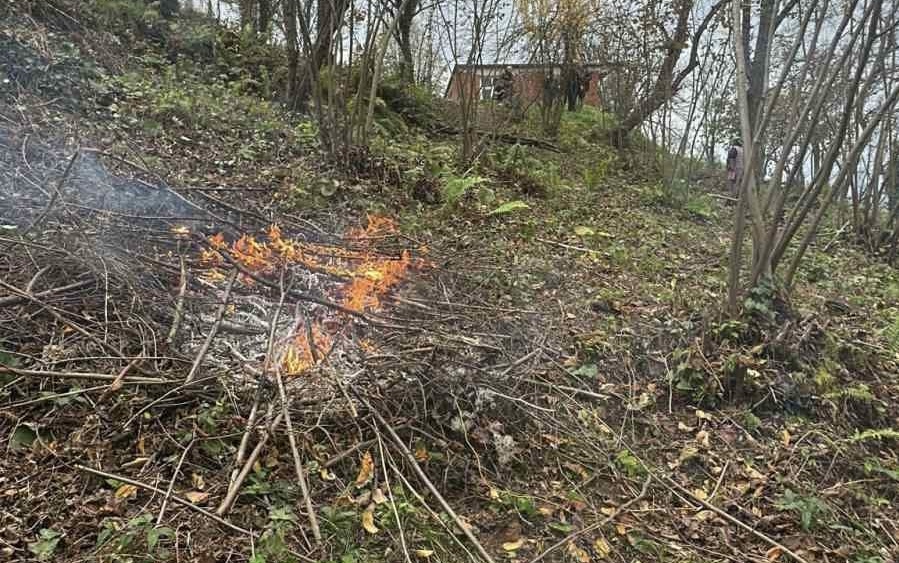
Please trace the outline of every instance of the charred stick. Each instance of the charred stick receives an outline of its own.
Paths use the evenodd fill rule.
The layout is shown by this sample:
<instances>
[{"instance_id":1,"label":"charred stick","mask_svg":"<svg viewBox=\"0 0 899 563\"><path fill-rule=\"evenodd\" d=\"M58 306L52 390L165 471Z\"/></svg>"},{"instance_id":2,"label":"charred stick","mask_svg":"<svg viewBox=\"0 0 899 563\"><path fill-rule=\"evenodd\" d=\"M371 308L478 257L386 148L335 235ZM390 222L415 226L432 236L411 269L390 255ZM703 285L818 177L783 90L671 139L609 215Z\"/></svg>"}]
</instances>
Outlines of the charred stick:
<instances>
[{"instance_id":1,"label":"charred stick","mask_svg":"<svg viewBox=\"0 0 899 563\"><path fill-rule=\"evenodd\" d=\"M180 256L180 266L181 272L178 297L177 298L172 324L166 340L169 345L173 343L177 335L183 317L184 303L187 287L187 271L185 258L183 252Z\"/></svg>"},{"instance_id":2,"label":"charred stick","mask_svg":"<svg viewBox=\"0 0 899 563\"><path fill-rule=\"evenodd\" d=\"M225 312L230 301L230 298L237 275L237 269L233 270L224 294L222 303L217 312L216 318L204 342L195 359L190 371L185 379L185 383L192 382L216 335L223 319Z\"/></svg>"}]
</instances>

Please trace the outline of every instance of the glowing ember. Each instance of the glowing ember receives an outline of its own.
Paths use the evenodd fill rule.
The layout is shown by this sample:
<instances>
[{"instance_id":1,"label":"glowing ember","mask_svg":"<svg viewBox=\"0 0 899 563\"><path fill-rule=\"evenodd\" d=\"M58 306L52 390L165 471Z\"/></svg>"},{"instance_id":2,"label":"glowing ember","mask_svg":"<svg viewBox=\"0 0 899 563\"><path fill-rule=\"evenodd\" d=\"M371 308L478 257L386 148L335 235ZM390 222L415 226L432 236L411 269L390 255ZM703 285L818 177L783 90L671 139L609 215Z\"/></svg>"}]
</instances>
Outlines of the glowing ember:
<instances>
[{"instance_id":1,"label":"glowing ember","mask_svg":"<svg viewBox=\"0 0 899 563\"><path fill-rule=\"evenodd\" d=\"M222 253L227 253L233 261L249 272L260 275L272 275L284 267L299 265L316 272L323 272L341 279L327 291L335 301L350 310L361 313L380 309L382 298L403 281L410 267L421 265L422 261L414 260L407 249L399 258L380 255L372 248L372 241L396 234L398 230L396 223L390 218L379 216L367 216L367 227L350 229L345 238L355 242L358 248L350 249L305 242L285 238L277 225L272 225L262 240L250 235L244 235L229 245L221 233L208 238L210 248L201 253L201 262L211 268L206 278L210 281L216 281L224 277L220 269L225 263ZM295 375L306 373L327 356L334 344L333 339L324 327L335 325L332 318L312 322L312 331L315 353L309 344L305 329L293 337L281 354L280 366L284 374ZM250 279L240 278L246 283L251 283Z\"/></svg>"}]
</instances>

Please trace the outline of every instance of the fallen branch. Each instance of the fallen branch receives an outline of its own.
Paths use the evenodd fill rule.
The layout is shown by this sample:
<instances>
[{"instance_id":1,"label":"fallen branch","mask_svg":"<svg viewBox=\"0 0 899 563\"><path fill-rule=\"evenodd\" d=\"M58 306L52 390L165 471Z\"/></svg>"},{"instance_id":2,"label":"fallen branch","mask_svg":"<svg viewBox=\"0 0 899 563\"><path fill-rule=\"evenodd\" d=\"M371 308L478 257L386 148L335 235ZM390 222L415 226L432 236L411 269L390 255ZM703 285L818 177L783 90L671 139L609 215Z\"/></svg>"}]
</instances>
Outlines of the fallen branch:
<instances>
[{"instance_id":1,"label":"fallen branch","mask_svg":"<svg viewBox=\"0 0 899 563\"><path fill-rule=\"evenodd\" d=\"M65 378L88 379L93 380L116 381L119 376L115 375L87 372L48 371L16 368L10 366L0 365L0 373L11 373L22 376L45 377ZM155 378L141 377L130 377L125 379L121 380L121 384L164 385L169 385L177 383L176 381Z\"/></svg>"},{"instance_id":2,"label":"fallen branch","mask_svg":"<svg viewBox=\"0 0 899 563\"><path fill-rule=\"evenodd\" d=\"M293 430L291 418L289 412L289 407L280 370L276 367L275 374L280 396L283 416L285 421L286 429L294 463L294 466L312 532L315 540L319 543L323 540L314 508L312 504L308 482Z\"/></svg>"},{"instance_id":3,"label":"fallen branch","mask_svg":"<svg viewBox=\"0 0 899 563\"><path fill-rule=\"evenodd\" d=\"M184 308L184 303L187 287L187 271L185 258L183 252L180 257L180 267L181 271L178 296L176 302L172 324L166 340L166 342L170 345L174 342L182 320Z\"/></svg>"},{"instance_id":4,"label":"fallen branch","mask_svg":"<svg viewBox=\"0 0 899 563\"><path fill-rule=\"evenodd\" d=\"M392 426L373 408L369 401L359 394L354 392L359 400L364 404L374 416L378 422L387 432L394 444L414 469L419 478L437 500L448 516L453 519L457 527L461 530L485 561L489 563L494 563L493 559L473 533L468 525L458 516L420 466L412 453L396 433Z\"/></svg>"},{"instance_id":5,"label":"fallen branch","mask_svg":"<svg viewBox=\"0 0 899 563\"><path fill-rule=\"evenodd\" d=\"M192 382L210 346L216 335L224 317L224 314L228 306L235 281L238 273L237 269L233 269L223 297L223 300L217 312L215 320L204 342L195 359L191 369L185 379L185 383Z\"/></svg>"},{"instance_id":6,"label":"fallen branch","mask_svg":"<svg viewBox=\"0 0 899 563\"><path fill-rule=\"evenodd\" d=\"M156 524L158 527L162 523L168 502L173 490L174 486L187 455L194 444L195 440L192 440L185 448L180 457L166 491L157 518Z\"/></svg>"},{"instance_id":7,"label":"fallen branch","mask_svg":"<svg viewBox=\"0 0 899 563\"><path fill-rule=\"evenodd\" d=\"M216 514L222 515L228 512L236 499L242 485L272 434L275 428L280 422L284 413L279 413L265 430L262 436L248 457L244 465L230 485L226 497L216 510Z\"/></svg>"},{"instance_id":8,"label":"fallen branch","mask_svg":"<svg viewBox=\"0 0 899 563\"><path fill-rule=\"evenodd\" d=\"M81 289L92 284L94 280L84 280L86 281L77 282L63 286L42 291L31 295L36 298L42 298L49 297L70 291ZM4 307L14 305L28 301L28 298L20 295L13 295L0 298L0 307Z\"/></svg>"},{"instance_id":9,"label":"fallen branch","mask_svg":"<svg viewBox=\"0 0 899 563\"><path fill-rule=\"evenodd\" d=\"M257 535L250 531L240 527L219 516L208 511L183 498L176 496L170 496L171 500L205 516L230 529L254 538ZM154 486L122 476L105 472L88 467L75 463L74 467L79 470L88 473L107 479L113 479L117 481L135 486L143 489L148 490L160 495L165 495L165 492Z\"/></svg>"},{"instance_id":10,"label":"fallen branch","mask_svg":"<svg viewBox=\"0 0 899 563\"><path fill-rule=\"evenodd\" d=\"M615 509L614 512L599 522L595 523L573 532L548 548L529 562L536 563L540 561L553 551L572 541L577 537L598 529L604 526L610 522L629 507L644 498L647 493L653 477L648 477L644 483L640 493Z\"/></svg>"}]
</instances>

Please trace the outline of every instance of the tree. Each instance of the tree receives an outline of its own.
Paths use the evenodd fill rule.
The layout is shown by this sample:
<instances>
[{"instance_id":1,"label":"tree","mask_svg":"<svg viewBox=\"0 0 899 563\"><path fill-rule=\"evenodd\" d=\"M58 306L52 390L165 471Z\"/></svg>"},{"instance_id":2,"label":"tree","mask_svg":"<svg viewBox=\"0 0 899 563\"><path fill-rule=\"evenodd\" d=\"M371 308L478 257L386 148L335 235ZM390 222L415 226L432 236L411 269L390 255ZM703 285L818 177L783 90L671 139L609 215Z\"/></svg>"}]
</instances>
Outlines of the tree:
<instances>
[{"instance_id":1,"label":"tree","mask_svg":"<svg viewBox=\"0 0 899 563\"><path fill-rule=\"evenodd\" d=\"M661 47L664 53L652 84L635 104L633 108L609 134L611 142L618 147L626 146L629 134L664 105L679 91L685 80L699 64L699 49L703 34L708 30L714 19L724 5L726 0L719 0L712 4L699 25L690 37L689 30L690 16L694 8L694 0L672 0L671 15L674 20L674 30L669 37L663 21L651 22L661 30L664 40ZM676 73L678 63L688 44L692 46L686 66Z\"/></svg>"}]
</instances>

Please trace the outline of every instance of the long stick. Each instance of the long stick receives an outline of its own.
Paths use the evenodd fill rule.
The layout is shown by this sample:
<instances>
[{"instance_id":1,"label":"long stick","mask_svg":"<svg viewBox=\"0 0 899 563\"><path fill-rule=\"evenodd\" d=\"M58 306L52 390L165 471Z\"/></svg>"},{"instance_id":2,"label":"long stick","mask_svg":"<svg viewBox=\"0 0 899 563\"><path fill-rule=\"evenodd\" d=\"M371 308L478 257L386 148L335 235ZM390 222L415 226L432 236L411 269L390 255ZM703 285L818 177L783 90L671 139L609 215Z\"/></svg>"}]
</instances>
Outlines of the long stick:
<instances>
[{"instance_id":1,"label":"long stick","mask_svg":"<svg viewBox=\"0 0 899 563\"><path fill-rule=\"evenodd\" d=\"M272 319L268 351L266 362L266 368L270 368L274 362L274 372L279 392L283 417L285 422L289 443L291 448L294 465L313 535L316 542L320 543L322 539L317 519L311 498L305 472L296 442L289 410L289 406L281 374L280 366L274 360L273 353L274 337L278 318L286 296L282 273L281 294L279 302ZM306 322L308 344L314 360L315 358L315 348L308 319L308 315L304 315Z\"/></svg>"},{"instance_id":2,"label":"long stick","mask_svg":"<svg viewBox=\"0 0 899 563\"><path fill-rule=\"evenodd\" d=\"M184 308L184 303L187 286L187 272L186 263L183 252L180 257L180 267L181 271L178 298L177 297L172 324L166 340L167 344L172 344L175 340L182 320Z\"/></svg>"},{"instance_id":3,"label":"long stick","mask_svg":"<svg viewBox=\"0 0 899 563\"><path fill-rule=\"evenodd\" d=\"M0 365L0 373L11 373L22 376L45 377L68 378L111 381L115 381L119 375L106 374L87 372L48 371L16 368L8 366ZM169 385L175 383L174 381L162 379L142 377L129 377L121 381L123 384L164 385Z\"/></svg>"},{"instance_id":4,"label":"long stick","mask_svg":"<svg viewBox=\"0 0 899 563\"><path fill-rule=\"evenodd\" d=\"M171 500L203 515L230 529L252 537L256 535L249 530L240 527L194 504L187 500L177 496L172 496ZM151 485L122 476L109 473L75 463L74 467L84 472L89 473L107 479L111 479L151 491L164 496L165 492Z\"/></svg>"},{"instance_id":5,"label":"long stick","mask_svg":"<svg viewBox=\"0 0 899 563\"><path fill-rule=\"evenodd\" d=\"M357 398L364 404L375 417L379 424L381 424L390 436L391 440L411 465L420 479L437 500L443 509L454 521L478 552L483 559L489 563L494 563L493 559L469 528L451 507L422 469L413 455L393 429L380 414L363 396L357 394Z\"/></svg>"},{"instance_id":6,"label":"long stick","mask_svg":"<svg viewBox=\"0 0 899 563\"><path fill-rule=\"evenodd\" d=\"M202 346L195 359L190 371L185 379L185 383L192 382L208 350L218 331L230 300L230 296L239 270L235 269L233 270L224 294L223 301L217 312L216 318Z\"/></svg>"},{"instance_id":7,"label":"long stick","mask_svg":"<svg viewBox=\"0 0 899 563\"><path fill-rule=\"evenodd\" d=\"M33 297L40 299L73 290L81 289L94 283L94 280L85 280L82 281L50 289L33 294ZM29 300L25 297L16 295L12 295L6 297L0 298L0 307L3 307L17 304Z\"/></svg>"},{"instance_id":8,"label":"long stick","mask_svg":"<svg viewBox=\"0 0 899 563\"><path fill-rule=\"evenodd\" d=\"M194 444L195 440L192 440L185 448L178 462L165 494L157 519L156 524L158 527L162 523L168 502L177 479L187 455Z\"/></svg>"},{"instance_id":9,"label":"long stick","mask_svg":"<svg viewBox=\"0 0 899 563\"><path fill-rule=\"evenodd\" d=\"M216 514L221 515L225 514L232 506L240 490L242 484L252 469L253 465L258 458L276 426L280 423L284 413L279 413L265 430L259 441L254 448L243 467L234 480L225 498L217 509Z\"/></svg>"},{"instance_id":10,"label":"long stick","mask_svg":"<svg viewBox=\"0 0 899 563\"><path fill-rule=\"evenodd\" d=\"M311 499L307 479L294 434L283 382L280 371L276 366L275 374L282 406L282 413L284 418L290 445L292 452L295 469L312 531L314 539L320 543L322 539L315 511Z\"/></svg>"}]
</instances>

